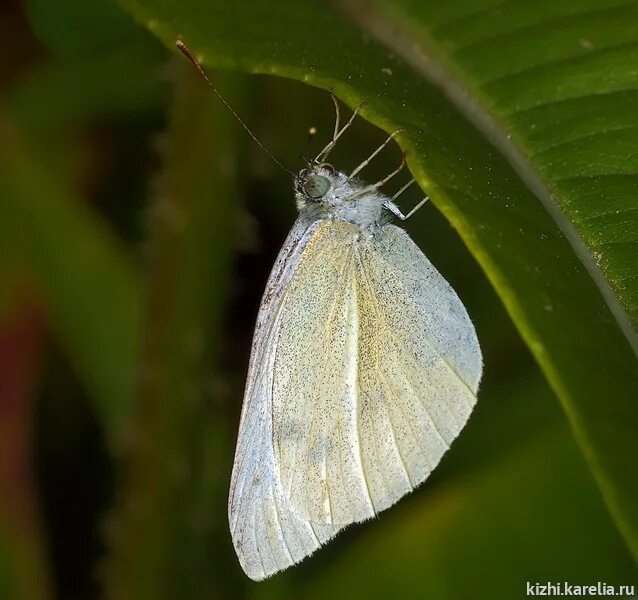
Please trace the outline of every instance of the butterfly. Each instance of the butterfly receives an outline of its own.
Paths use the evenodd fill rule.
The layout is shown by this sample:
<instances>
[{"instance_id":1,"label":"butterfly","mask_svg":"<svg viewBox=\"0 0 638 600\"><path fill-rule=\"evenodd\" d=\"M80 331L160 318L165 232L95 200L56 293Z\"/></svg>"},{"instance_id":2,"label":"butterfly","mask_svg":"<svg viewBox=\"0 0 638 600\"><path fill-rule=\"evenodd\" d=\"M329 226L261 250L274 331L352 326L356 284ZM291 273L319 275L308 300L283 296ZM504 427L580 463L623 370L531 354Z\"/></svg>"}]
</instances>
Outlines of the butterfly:
<instances>
[{"instance_id":1,"label":"butterfly","mask_svg":"<svg viewBox=\"0 0 638 600\"><path fill-rule=\"evenodd\" d=\"M262 580L304 559L350 524L372 518L418 486L428 477L464 426L475 404L482 371L482 357L475 329L459 297L402 228L391 223L394 218L405 221L427 201L426 197L405 216L394 201L414 180L402 187L391 199L379 189L403 168L405 161L384 179L368 185L357 176L399 132L393 134L349 175L335 169L326 158L355 119L361 104L342 128L337 98L331 94L337 112L332 140L297 174L287 169L261 143L215 88L183 41L176 44L247 132L274 162L293 175L294 192L299 215L279 253L268 280L255 327L229 495L228 514L232 540L242 568L252 580Z\"/></svg>"},{"instance_id":2,"label":"butterfly","mask_svg":"<svg viewBox=\"0 0 638 600\"><path fill-rule=\"evenodd\" d=\"M348 176L324 161L349 123L339 130L338 117L333 139L314 161L294 176L294 189L299 215L274 264L257 317L230 489L228 511L232 539L242 567L249 577L259 581L304 559L349 524L366 520L386 509L426 479L466 422L474 406L482 370L482 357L475 330L461 301L404 230L391 223L393 216L405 221L425 200L406 216L378 188L394 174L369 186L355 177L380 148Z\"/></svg>"}]
</instances>

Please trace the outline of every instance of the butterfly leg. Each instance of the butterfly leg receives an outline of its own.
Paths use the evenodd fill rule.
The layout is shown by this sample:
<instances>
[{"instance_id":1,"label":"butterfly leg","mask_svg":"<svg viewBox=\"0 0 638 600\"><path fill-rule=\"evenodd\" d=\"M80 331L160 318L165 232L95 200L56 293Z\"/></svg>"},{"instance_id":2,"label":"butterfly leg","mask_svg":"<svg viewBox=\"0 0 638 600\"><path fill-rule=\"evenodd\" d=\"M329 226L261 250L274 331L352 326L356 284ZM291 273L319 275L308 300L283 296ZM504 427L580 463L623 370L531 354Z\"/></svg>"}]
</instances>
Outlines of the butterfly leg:
<instances>
[{"instance_id":1,"label":"butterfly leg","mask_svg":"<svg viewBox=\"0 0 638 600\"><path fill-rule=\"evenodd\" d=\"M359 190L355 193L348 197L352 200L365 195L377 189L382 186L386 183L401 171L405 165L405 154L403 154L401 162L399 166L387 176L380 180Z\"/></svg>"},{"instance_id":2,"label":"butterfly leg","mask_svg":"<svg viewBox=\"0 0 638 600\"><path fill-rule=\"evenodd\" d=\"M404 221L411 217L413 215L430 199L426 196L406 215L404 215L397 205L390 201L384 202L384 207L394 214L397 217L401 220Z\"/></svg>"},{"instance_id":3,"label":"butterfly leg","mask_svg":"<svg viewBox=\"0 0 638 600\"><path fill-rule=\"evenodd\" d=\"M335 110L335 122L333 134L332 139L334 140L338 134L340 127L340 109L337 98L332 90L330 90L330 94Z\"/></svg>"},{"instance_id":4,"label":"butterfly leg","mask_svg":"<svg viewBox=\"0 0 638 600\"><path fill-rule=\"evenodd\" d=\"M370 156L355 168L349 176L349 179L355 177L361 170L367 166L374 157L378 155L387 144L397 135L404 130L396 130L389 136L387 138Z\"/></svg>"},{"instance_id":5,"label":"butterfly leg","mask_svg":"<svg viewBox=\"0 0 638 600\"><path fill-rule=\"evenodd\" d=\"M429 200L427 196L420 201L406 216L402 212L394 202L401 194L416 181L413 177L409 182L402 187L391 199L384 204L385 208L391 212L402 221L407 220Z\"/></svg>"},{"instance_id":6,"label":"butterfly leg","mask_svg":"<svg viewBox=\"0 0 638 600\"><path fill-rule=\"evenodd\" d=\"M360 111L366 104L365 102L361 102L355 109L349 120L340 130L338 129L339 121L339 114L337 101L335 96L331 94L333 101L337 107L337 122L336 122L332 140L324 147L314 160L315 163L320 163L326 160L339 139L352 124Z\"/></svg>"}]
</instances>

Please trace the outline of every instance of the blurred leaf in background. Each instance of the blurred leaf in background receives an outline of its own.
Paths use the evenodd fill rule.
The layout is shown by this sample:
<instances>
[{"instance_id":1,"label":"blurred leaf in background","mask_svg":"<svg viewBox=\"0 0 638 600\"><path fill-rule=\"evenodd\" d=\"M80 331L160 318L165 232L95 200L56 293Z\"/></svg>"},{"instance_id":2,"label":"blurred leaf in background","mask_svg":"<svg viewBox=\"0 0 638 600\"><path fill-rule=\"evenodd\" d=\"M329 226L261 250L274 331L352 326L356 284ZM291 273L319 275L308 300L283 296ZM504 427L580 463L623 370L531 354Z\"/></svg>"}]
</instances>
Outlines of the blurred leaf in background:
<instances>
[{"instance_id":1,"label":"blurred leaf in background","mask_svg":"<svg viewBox=\"0 0 638 600\"><path fill-rule=\"evenodd\" d=\"M215 557L214 537L226 537L225 511L211 511L210 506L223 507L231 455L227 405L215 391L215 368L224 349L222 334L223 312L227 309L228 285L239 205L237 177L242 171L238 150L236 123L219 103L212 103L208 91L185 65L181 65L165 148L164 171L158 183L149 217L149 243L145 322L145 345L140 364L140 395L131 436L130 460L120 515L115 518L111 561L106 570L107 596L115 598L208 597L230 582L228 565L232 550L227 546L222 557ZM227 94L239 104L241 88Z\"/></svg>"},{"instance_id":2,"label":"blurred leaf in background","mask_svg":"<svg viewBox=\"0 0 638 600\"><path fill-rule=\"evenodd\" d=\"M0 432L0 597L5 598L294 598L305 597L522 598L528 581L635 583L638 540L638 372L636 338L638 210L635 46L638 39L638 3L610 0L412 2L408 0L275 1L134 0L56 3L12 0L2 9L0 71ZM290 181L251 142L181 57L170 56L180 35L208 66L294 79L213 73L216 83L265 144L287 164L299 165L310 125L320 130L316 146L332 132L332 111L327 93L303 84L333 89L350 107L366 99L365 118L386 130L406 129L399 140L413 173L433 201L406 224L409 232L461 296L474 320L484 352L485 377L475 415L428 483L376 520L348 530L306 562L259 585L247 580L237 564L225 520L228 479L255 314L271 264L296 215ZM360 119L335 150L333 163L347 171L383 140L384 133ZM370 168L371 180L392 171L400 153L390 148ZM415 189L404 206L421 198Z\"/></svg>"},{"instance_id":3,"label":"blurred leaf in background","mask_svg":"<svg viewBox=\"0 0 638 600\"><path fill-rule=\"evenodd\" d=\"M46 594L48 571L44 555L43 538L37 503L33 449L30 442L34 426L33 390L39 368L42 342L41 314L33 303L29 293L13 279L15 297L20 299L20 304L3 305L0 311L0 488L2 492L0 499L0 596L20 600L44 598Z\"/></svg>"}]
</instances>

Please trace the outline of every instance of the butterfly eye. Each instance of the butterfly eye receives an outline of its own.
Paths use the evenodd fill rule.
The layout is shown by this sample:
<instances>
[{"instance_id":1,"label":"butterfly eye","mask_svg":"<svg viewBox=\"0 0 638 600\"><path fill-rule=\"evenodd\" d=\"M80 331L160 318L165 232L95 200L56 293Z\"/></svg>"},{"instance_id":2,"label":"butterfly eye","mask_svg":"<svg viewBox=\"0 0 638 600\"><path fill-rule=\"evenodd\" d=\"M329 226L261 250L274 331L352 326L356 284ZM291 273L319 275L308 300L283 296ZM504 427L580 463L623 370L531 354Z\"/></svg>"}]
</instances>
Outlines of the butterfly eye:
<instances>
[{"instance_id":1,"label":"butterfly eye","mask_svg":"<svg viewBox=\"0 0 638 600\"><path fill-rule=\"evenodd\" d=\"M327 194L331 185L329 179L321 175L313 174L307 179L303 185L303 190L309 197L317 199L321 198Z\"/></svg>"}]
</instances>

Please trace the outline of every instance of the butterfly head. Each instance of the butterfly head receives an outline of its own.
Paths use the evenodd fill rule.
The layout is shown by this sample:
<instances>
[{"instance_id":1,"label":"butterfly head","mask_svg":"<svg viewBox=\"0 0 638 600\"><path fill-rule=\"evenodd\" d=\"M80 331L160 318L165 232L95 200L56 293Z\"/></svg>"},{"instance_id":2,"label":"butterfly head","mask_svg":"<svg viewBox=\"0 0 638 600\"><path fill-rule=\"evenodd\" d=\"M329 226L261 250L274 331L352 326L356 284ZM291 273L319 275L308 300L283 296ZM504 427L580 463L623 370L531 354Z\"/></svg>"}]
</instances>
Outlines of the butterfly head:
<instances>
[{"instance_id":1,"label":"butterfly head","mask_svg":"<svg viewBox=\"0 0 638 600\"><path fill-rule=\"evenodd\" d=\"M311 164L306 168L300 170L294 177L294 187L296 199L299 210L307 207L330 206L335 204L337 200L342 194L342 188L347 179L346 175L335 170L333 166L328 163L320 163L318 164Z\"/></svg>"}]
</instances>

